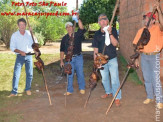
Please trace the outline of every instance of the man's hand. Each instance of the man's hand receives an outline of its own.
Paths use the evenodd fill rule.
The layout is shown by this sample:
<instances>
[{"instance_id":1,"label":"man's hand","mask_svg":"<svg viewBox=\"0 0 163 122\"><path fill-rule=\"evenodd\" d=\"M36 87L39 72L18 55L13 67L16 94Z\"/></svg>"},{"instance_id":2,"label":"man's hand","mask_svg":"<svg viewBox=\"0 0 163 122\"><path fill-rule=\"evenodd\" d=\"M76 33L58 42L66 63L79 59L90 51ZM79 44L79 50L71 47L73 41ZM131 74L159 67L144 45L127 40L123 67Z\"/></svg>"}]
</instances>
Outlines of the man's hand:
<instances>
[{"instance_id":1,"label":"man's hand","mask_svg":"<svg viewBox=\"0 0 163 122\"><path fill-rule=\"evenodd\" d=\"M64 67L64 62L62 61L61 60L60 65L61 68Z\"/></svg>"},{"instance_id":2,"label":"man's hand","mask_svg":"<svg viewBox=\"0 0 163 122\"><path fill-rule=\"evenodd\" d=\"M26 53L22 51L20 52L21 56L26 56Z\"/></svg>"},{"instance_id":3,"label":"man's hand","mask_svg":"<svg viewBox=\"0 0 163 122\"><path fill-rule=\"evenodd\" d=\"M156 11L161 12L160 5L160 4L157 0L154 5L154 7L158 10Z\"/></svg>"},{"instance_id":4,"label":"man's hand","mask_svg":"<svg viewBox=\"0 0 163 122\"><path fill-rule=\"evenodd\" d=\"M29 29L32 33L32 28L30 27L29 28Z\"/></svg>"},{"instance_id":5,"label":"man's hand","mask_svg":"<svg viewBox=\"0 0 163 122\"><path fill-rule=\"evenodd\" d=\"M139 68L139 60L137 58L135 61L135 67L138 68Z\"/></svg>"},{"instance_id":6,"label":"man's hand","mask_svg":"<svg viewBox=\"0 0 163 122\"><path fill-rule=\"evenodd\" d=\"M111 25L108 29L109 34L112 34L112 28Z\"/></svg>"}]
</instances>

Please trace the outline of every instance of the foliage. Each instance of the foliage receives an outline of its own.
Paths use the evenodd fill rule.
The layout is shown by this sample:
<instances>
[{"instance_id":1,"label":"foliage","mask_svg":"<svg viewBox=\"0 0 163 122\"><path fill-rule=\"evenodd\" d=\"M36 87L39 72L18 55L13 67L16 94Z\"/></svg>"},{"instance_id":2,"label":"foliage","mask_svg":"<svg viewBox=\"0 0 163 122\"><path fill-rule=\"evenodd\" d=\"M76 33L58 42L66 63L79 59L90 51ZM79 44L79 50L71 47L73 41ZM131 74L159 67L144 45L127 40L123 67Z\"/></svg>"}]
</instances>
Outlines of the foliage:
<instances>
[{"instance_id":1,"label":"foliage","mask_svg":"<svg viewBox=\"0 0 163 122\"><path fill-rule=\"evenodd\" d=\"M9 48L10 39L13 32L16 31L17 24L14 22L19 18L16 16L0 16L0 22L1 20L0 27L0 33L2 41L4 42L7 48ZM9 4L0 4L0 11L5 10L5 12L7 12L11 11L11 8ZM15 9L16 11L16 8Z\"/></svg>"},{"instance_id":2,"label":"foliage","mask_svg":"<svg viewBox=\"0 0 163 122\"><path fill-rule=\"evenodd\" d=\"M82 20L85 25L95 23L99 22L98 21L98 17L101 13L105 13L108 16L109 20L111 19L113 10L115 5L116 0L84 0L84 2L81 6L80 11L80 18L82 18Z\"/></svg>"},{"instance_id":3,"label":"foliage","mask_svg":"<svg viewBox=\"0 0 163 122\"><path fill-rule=\"evenodd\" d=\"M35 29L36 32L41 32L44 37L45 37L44 44L48 41L55 41L61 38L66 32L65 26L64 25L68 17L66 16L60 16L58 17L54 16L50 16L46 18L45 16L40 16L39 18L35 17L35 18L38 22L38 24L36 28ZM55 11L62 12L66 12L67 10L67 8L63 7L53 7L55 6L48 7L48 9L45 7L40 6L37 6L33 7L34 12L35 11L42 12L57 12ZM48 0L46 2L50 1L52 0Z\"/></svg>"},{"instance_id":4,"label":"foliage","mask_svg":"<svg viewBox=\"0 0 163 122\"><path fill-rule=\"evenodd\" d=\"M89 30L96 31L100 29L100 27L98 23L94 23L89 25Z\"/></svg>"},{"instance_id":5,"label":"foliage","mask_svg":"<svg viewBox=\"0 0 163 122\"><path fill-rule=\"evenodd\" d=\"M11 16L13 15L6 16L2 16L1 14L0 19L1 23L0 24L0 34L1 32L0 36L2 37L0 37L3 42L6 46L8 49L10 45L10 39L12 34L17 30L18 30L17 24L17 20L20 18L23 18L19 16ZM20 12L24 11L19 7L13 6L11 8L11 2L7 1L1 1L5 3L3 5L1 2L0 7L0 11L3 12ZM35 19L31 18L29 19L32 24L31 26L36 25L37 25Z\"/></svg>"},{"instance_id":6,"label":"foliage","mask_svg":"<svg viewBox=\"0 0 163 122\"><path fill-rule=\"evenodd\" d=\"M41 45L46 43L48 41L55 41L61 38L66 32L65 26L64 25L68 17L69 16L58 16L60 17L52 16L48 16L46 19L46 16L39 16L41 17L35 16L29 16L29 21L31 28L32 26L33 31L39 39L37 40L41 40L39 42ZM17 20L22 17L25 18L25 16L4 16L0 15L0 22L1 20L0 27L0 39L3 41L7 48L9 48L10 40L12 34L18 29L17 24ZM66 7L52 6L51 7L47 6L48 7L42 6L26 6L27 8L27 12L49 12L49 13L58 11L59 12L66 12L67 10L67 8ZM19 13L24 12L24 8L19 6L11 6L11 0L1 0L0 5L0 12L16 12L14 13L21 12ZM34 2L41 2L38 0ZM45 1L48 2L52 0L50 0ZM42 33L42 37L41 35ZM28 30L28 27L27 28Z\"/></svg>"},{"instance_id":7,"label":"foliage","mask_svg":"<svg viewBox=\"0 0 163 122\"><path fill-rule=\"evenodd\" d=\"M38 44L42 46L44 44L44 40L45 36L44 38L41 32L39 33L35 32L35 34L34 34L38 42Z\"/></svg>"}]
</instances>

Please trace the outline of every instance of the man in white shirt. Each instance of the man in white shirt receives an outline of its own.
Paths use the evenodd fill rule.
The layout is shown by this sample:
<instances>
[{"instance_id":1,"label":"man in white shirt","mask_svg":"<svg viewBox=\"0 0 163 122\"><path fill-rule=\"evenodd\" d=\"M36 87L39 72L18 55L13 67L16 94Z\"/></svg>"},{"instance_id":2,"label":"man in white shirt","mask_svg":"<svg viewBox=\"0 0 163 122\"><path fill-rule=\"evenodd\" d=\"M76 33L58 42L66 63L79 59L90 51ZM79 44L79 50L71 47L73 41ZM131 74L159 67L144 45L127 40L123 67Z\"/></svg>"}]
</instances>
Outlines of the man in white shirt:
<instances>
[{"instance_id":1,"label":"man in white shirt","mask_svg":"<svg viewBox=\"0 0 163 122\"><path fill-rule=\"evenodd\" d=\"M27 94L27 95L31 95L31 84L33 77L33 66L32 55L25 55L30 52L33 51L32 47L33 41L30 32L26 30L26 20L23 18L22 18L17 21L17 22L19 30L16 32L12 34L10 42L10 49L17 55L15 63L13 78L12 90L10 95L9 96L9 97L16 96L17 94L18 87L20 75L23 64L25 63L26 77L26 85L25 90Z\"/></svg>"}]
</instances>

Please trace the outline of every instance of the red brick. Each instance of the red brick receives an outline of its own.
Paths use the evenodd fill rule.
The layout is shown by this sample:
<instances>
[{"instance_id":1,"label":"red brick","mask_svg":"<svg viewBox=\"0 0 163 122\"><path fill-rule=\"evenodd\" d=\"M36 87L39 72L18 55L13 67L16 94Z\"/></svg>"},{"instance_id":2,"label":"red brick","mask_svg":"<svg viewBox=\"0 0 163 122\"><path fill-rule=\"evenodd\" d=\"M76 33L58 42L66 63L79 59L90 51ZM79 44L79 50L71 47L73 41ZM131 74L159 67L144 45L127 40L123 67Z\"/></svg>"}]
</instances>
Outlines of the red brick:
<instances>
[{"instance_id":1,"label":"red brick","mask_svg":"<svg viewBox=\"0 0 163 122\"><path fill-rule=\"evenodd\" d=\"M161 80L160 78L161 81L163 86L163 68L161 68L160 75Z\"/></svg>"},{"instance_id":2,"label":"red brick","mask_svg":"<svg viewBox=\"0 0 163 122\"><path fill-rule=\"evenodd\" d=\"M155 1L153 0L144 0L145 3L153 3Z\"/></svg>"},{"instance_id":3,"label":"red brick","mask_svg":"<svg viewBox=\"0 0 163 122\"><path fill-rule=\"evenodd\" d=\"M163 60L160 60L160 65L163 69Z\"/></svg>"},{"instance_id":4,"label":"red brick","mask_svg":"<svg viewBox=\"0 0 163 122\"><path fill-rule=\"evenodd\" d=\"M160 56L161 59L163 59L163 51L161 51Z\"/></svg>"},{"instance_id":5,"label":"red brick","mask_svg":"<svg viewBox=\"0 0 163 122\"><path fill-rule=\"evenodd\" d=\"M143 12L144 10L146 14L149 10L150 10L149 5L147 2L145 5L144 3L143 10Z\"/></svg>"}]
</instances>

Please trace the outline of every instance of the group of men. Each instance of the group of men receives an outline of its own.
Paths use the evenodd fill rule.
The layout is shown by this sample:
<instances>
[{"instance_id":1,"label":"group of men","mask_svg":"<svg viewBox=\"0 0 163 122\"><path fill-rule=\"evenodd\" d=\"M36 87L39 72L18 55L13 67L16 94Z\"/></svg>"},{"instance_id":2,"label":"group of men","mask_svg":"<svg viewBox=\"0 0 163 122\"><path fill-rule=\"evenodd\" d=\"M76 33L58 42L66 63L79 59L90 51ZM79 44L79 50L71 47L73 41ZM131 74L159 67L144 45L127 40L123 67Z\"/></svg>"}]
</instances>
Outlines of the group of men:
<instances>
[{"instance_id":1,"label":"group of men","mask_svg":"<svg viewBox=\"0 0 163 122\"><path fill-rule=\"evenodd\" d=\"M156 3L155 6L157 8L158 16L158 23L156 23L156 18L155 14L152 16L152 20L149 25L149 30L151 35L149 43L145 46L143 50L141 50L141 65L144 79L145 83L145 87L147 95L147 99L142 103L147 104L151 102L156 98L157 107L160 109L163 108L163 97L162 88L161 84L160 77L158 79L156 83L156 75L155 71L157 70L157 65L156 61L160 55L160 52L163 47L163 14L160 7L159 3ZM33 42L30 33L26 29L26 23L25 19L21 18L17 22L19 30L12 35L10 43L10 47L13 52L17 55L14 69L13 82L13 87L11 93L9 97L16 96L17 94L19 80L21 69L25 62L26 74L26 86L25 90L27 95L31 95L31 84L33 77L33 70L32 55L25 55L32 51L32 46ZM108 26L107 31L109 35L110 40L110 44L106 47L103 54L109 56L108 63L103 65L104 69L100 71L102 78L102 82L105 92L106 93L100 97L105 98L114 96L116 92L120 85L119 76L117 57L116 51L116 47L118 44L118 37L116 29ZM81 45L83 40L84 34L87 31L85 30L81 20L78 15L74 20L79 24L79 29L75 32L74 37L74 46L72 60L70 63L72 67L72 74L68 75L68 83L67 92L63 95L71 95L73 92L73 78L76 70L77 79L79 87L80 94L85 94L85 81L83 69L83 60L82 49ZM95 33L94 38L92 42L92 46L94 49L94 61L97 53L102 53L105 45L106 35L106 31L103 29L109 24L109 20L105 14L100 14L98 18L98 24L100 25L100 29ZM75 30L71 22L66 22L65 26L67 33L62 39L60 49L60 66L63 67L66 62L64 64L64 55L66 55L68 51L69 41L71 37ZM132 44L137 44L140 37L144 28L147 24L150 17L152 13L150 12L144 15L144 27L139 30ZM120 91L117 96L115 102L116 106L120 106L120 101L122 97ZM135 66L139 68L139 58L135 62ZM157 93L159 89L159 94Z\"/></svg>"}]
</instances>

